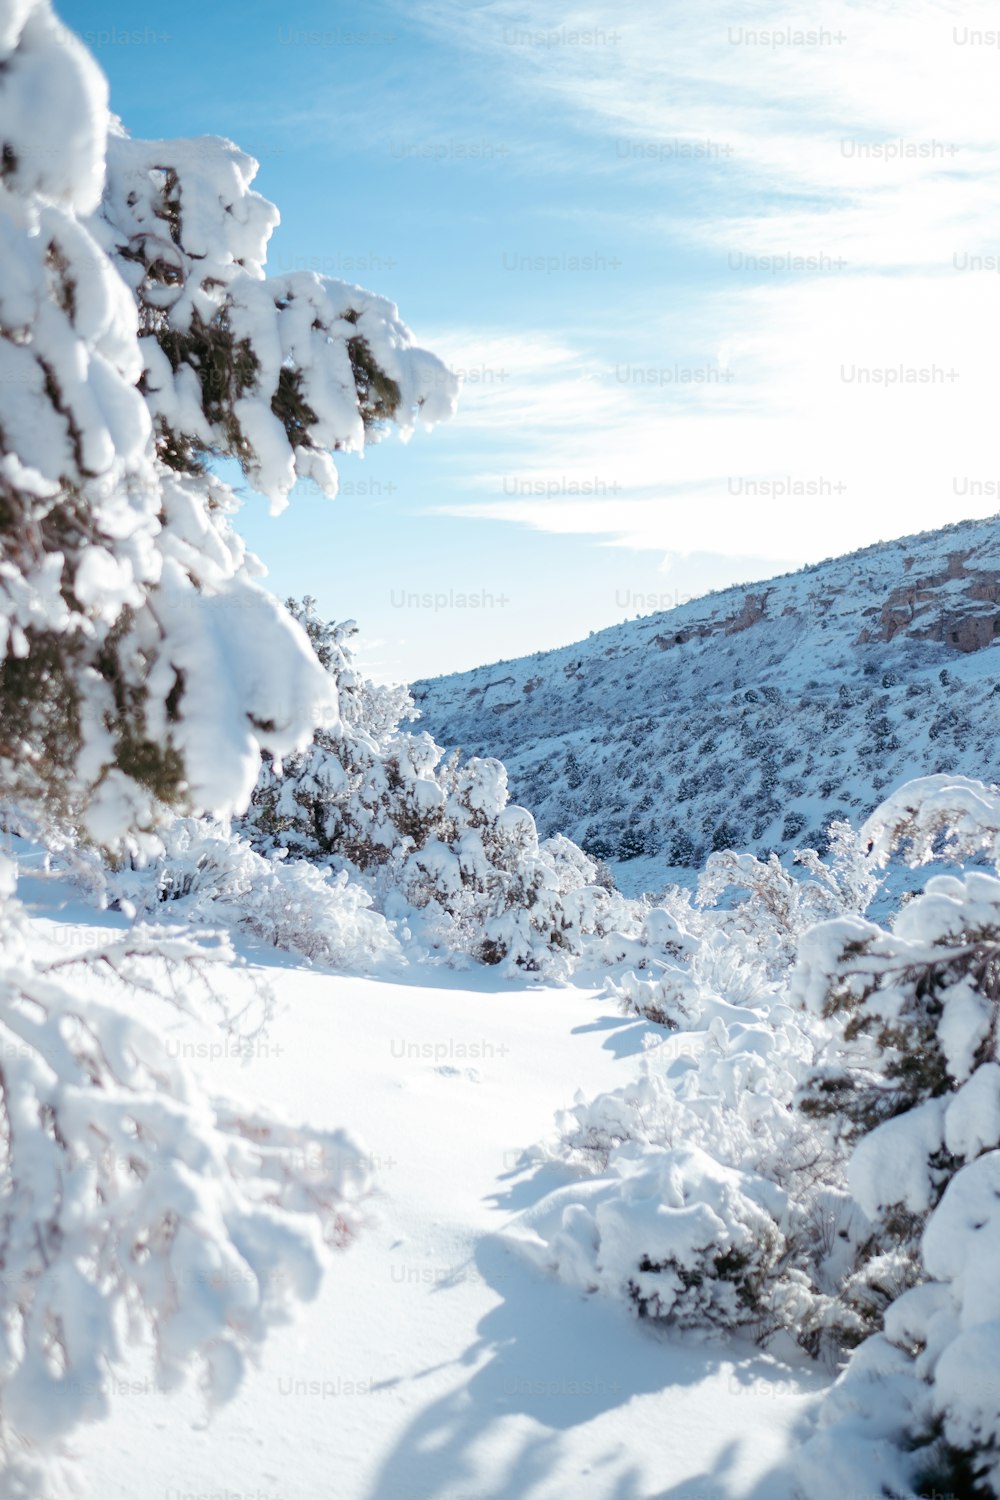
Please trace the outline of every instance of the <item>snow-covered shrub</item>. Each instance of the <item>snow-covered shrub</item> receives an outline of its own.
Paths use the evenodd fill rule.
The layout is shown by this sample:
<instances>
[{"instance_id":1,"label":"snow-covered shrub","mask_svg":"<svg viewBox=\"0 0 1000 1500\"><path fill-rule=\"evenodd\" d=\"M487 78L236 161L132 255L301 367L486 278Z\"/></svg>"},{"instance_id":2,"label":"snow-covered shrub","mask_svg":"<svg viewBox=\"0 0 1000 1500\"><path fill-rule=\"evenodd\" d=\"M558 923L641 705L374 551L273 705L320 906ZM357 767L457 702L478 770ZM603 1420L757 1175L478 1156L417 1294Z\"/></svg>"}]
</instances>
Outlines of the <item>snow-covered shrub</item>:
<instances>
[{"instance_id":1,"label":"snow-covered shrub","mask_svg":"<svg viewBox=\"0 0 1000 1500\"><path fill-rule=\"evenodd\" d=\"M636 959L636 971L627 971L619 981L608 979L606 991L618 999L623 1014L638 1014L659 1025L686 1030L695 1028L714 1013L717 1002L753 1007L772 1002L778 988L758 947L745 941L743 921L727 910L706 911L692 905L690 892L671 887L662 898L663 905L649 909L643 918L638 945L633 942L622 956Z\"/></svg>"},{"instance_id":2,"label":"snow-covered shrub","mask_svg":"<svg viewBox=\"0 0 1000 1500\"><path fill-rule=\"evenodd\" d=\"M861 1044L852 1060L828 1062L808 1075L802 1108L835 1119L845 1138L855 1143L848 1171L851 1191L897 1259L888 1293L877 1262L873 1277L883 1295L874 1299L874 1333L851 1361L805 1454L802 1473L811 1473L833 1444L842 1444L859 1474L863 1450L878 1438L886 1467L906 1475L906 1483L960 1484L962 1495L1000 1495L1000 1305L993 1290L1000 1249L1000 1050L1000 878L971 870L962 876L936 876L901 911L890 931L855 922L821 926L807 938L797 983L807 1003L839 1021L845 1041ZM928 859L941 841L962 853L996 852L1000 805L991 788L935 778L903 788L871 822L872 842L883 860L902 844L918 859ZM874 1417L863 1409L872 1398L873 1370L890 1373Z\"/></svg>"},{"instance_id":3,"label":"snow-covered shrub","mask_svg":"<svg viewBox=\"0 0 1000 1500\"><path fill-rule=\"evenodd\" d=\"M741 893L724 924L728 935L739 935L741 946L759 955L772 978L783 977L794 960L800 936L818 921L848 911L864 912L879 886L877 868L866 839L845 824L835 823L830 827L828 859L822 860L814 849L795 850L794 859L812 878L800 879L794 870L786 868L774 853L766 860L728 848L710 855L698 880L697 899L701 907L717 907L731 890Z\"/></svg>"},{"instance_id":4,"label":"snow-covered shrub","mask_svg":"<svg viewBox=\"0 0 1000 1500\"><path fill-rule=\"evenodd\" d=\"M706 1031L679 1036L649 1050L634 1081L589 1101L579 1095L572 1109L557 1113L560 1157L591 1170L604 1171L616 1148L627 1141L669 1147L693 1142L741 1171L767 1172L791 1191L798 1172L812 1170L817 1135L808 1122L798 1122L789 1110L804 1072L822 1041L822 1033L785 1005L765 1015L719 1003Z\"/></svg>"},{"instance_id":5,"label":"snow-covered shrub","mask_svg":"<svg viewBox=\"0 0 1000 1500\"><path fill-rule=\"evenodd\" d=\"M729 849L711 854L698 880L696 904L689 893L672 887L645 919L641 937L650 950L639 957L640 974L627 973L619 985L610 981L608 989L618 997L624 1012L639 1014L659 1024L689 1029L703 1016L705 999L754 1006L771 1004L786 977L802 936L816 921L843 911L864 911L878 888L879 876L867 842L845 824L833 824L826 861L811 849L795 851L795 860L809 878L783 866L774 854L767 861ZM666 950L666 959L658 958L656 949Z\"/></svg>"},{"instance_id":6,"label":"snow-covered shrub","mask_svg":"<svg viewBox=\"0 0 1000 1500\"><path fill-rule=\"evenodd\" d=\"M539 1218L547 1234L560 1235L563 1209L591 1250L590 1284L647 1306L662 1270L672 1288L681 1285L692 1318L725 1324L721 1308L740 1306L760 1337L789 1333L812 1355L858 1344L880 1324L886 1308L921 1276L917 1252L918 1220L889 1213L847 1173L862 1170L858 1131L943 1089L947 1044L972 1014L967 997L933 1057L926 1020L936 1013L933 989L909 962L946 964L941 955L947 920L920 955L910 946L908 925L927 921L920 904L945 895L949 883L931 882L926 895L909 904L890 935L858 915L876 891L883 859L876 817L858 834L835 828L827 863L807 850L797 856L805 874L730 851L711 856L694 905L677 891L646 917L665 957L650 953L610 989L624 1008L668 1027L671 1036L649 1049L638 1080L560 1115L557 1158L597 1176L597 1185L565 1188L558 1219ZM708 1239L699 1265L664 1259L654 1233L656 1184L662 1177L670 1208L691 1147L740 1178L740 1193L718 1198L731 1206L733 1240ZM931 1142L923 1132L929 1155L910 1167L947 1180L947 1141ZM707 1286L735 1266L750 1277L733 1304L733 1288ZM734 1248L753 1220L761 1256L744 1261ZM576 1193L601 1200L601 1215L575 1216ZM766 1230L744 1209L746 1197L774 1220ZM876 989L885 1003L860 1020L860 1008ZM995 1047L995 1017L979 1038L980 1051ZM915 1005L909 1010L900 989L905 974L912 981ZM561 1254L546 1240L548 1263L563 1274ZM887 1177L901 1193L906 1186L897 1161ZM682 1322L689 1314L667 1299L668 1317ZM854 1005L842 1024L836 1012L852 994ZM615 1224L613 1243L604 1244L604 1222ZM742 899L722 905L734 888ZM967 839L981 847L982 829Z\"/></svg>"},{"instance_id":7,"label":"snow-covered shrub","mask_svg":"<svg viewBox=\"0 0 1000 1500\"><path fill-rule=\"evenodd\" d=\"M640 920L638 909L601 881L596 863L561 835L540 842L531 814L509 803L505 768L496 760L445 755L428 735L403 727L416 713L406 689L371 685L354 666L350 643L356 627L321 623L310 599L299 605L289 602L335 683L341 707L339 723L318 730L310 748L277 766L265 760L249 813L239 827L261 852L285 851L329 865L366 885L380 911L406 925L432 951L466 954L479 961L553 976L565 975L585 953L595 964L621 961Z\"/></svg>"},{"instance_id":8,"label":"snow-covered shrub","mask_svg":"<svg viewBox=\"0 0 1000 1500\"><path fill-rule=\"evenodd\" d=\"M701 1014L700 990L691 968L702 946L699 937L699 914L693 911L687 894L671 888L662 899L662 905L650 908L644 915L637 942L630 945L630 954L636 954L636 970L628 970L618 982L611 977L606 984L606 992L618 1000L622 1013L641 1015L658 1024L673 1028L693 1026Z\"/></svg>"},{"instance_id":9,"label":"snow-covered shrub","mask_svg":"<svg viewBox=\"0 0 1000 1500\"><path fill-rule=\"evenodd\" d=\"M588 1101L581 1094L572 1108L557 1115L558 1141L541 1152L597 1179L568 1186L538 1216L529 1216L532 1229L543 1241L538 1258L563 1276L572 1262L550 1243L550 1235L564 1235L563 1219L575 1224L574 1203L588 1206L593 1195L603 1206L580 1239L591 1247L590 1285L671 1322L697 1324L699 1308L715 1328L741 1327L763 1341L784 1333L814 1355L831 1344L836 1290L871 1232L866 1219L847 1194L844 1176L845 1152L831 1135L792 1110L802 1077L826 1039L822 1024L782 1003L755 1011L703 994L699 1030L676 1033L648 1051L635 1081ZM700 1203L698 1223L713 1226L713 1236L688 1247L693 1258L679 1267L663 1260L657 1237L656 1184L670 1185L671 1214L680 1183L689 1206ZM724 1204L738 1216L725 1235L715 1223ZM718 1169L711 1196L702 1200L708 1159ZM669 1291L650 1309L662 1273ZM604 1224L614 1225L612 1242L604 1243Z\"/></svg>"},{"instance_id":10,"label":"snow-covered shrub","mask_svg":"<svg viewBox=\"0 0 1000 1500\"><path fill-rule=\"evenodd\" d=\"M403 848L403 839L419 832L425 817L438 801L431 773L441 756L427 735L409 735L399 726L416 715L406 688L373 685L355 669L350 641L358 630L353 621L330 625L317 616L313 599L307 597L300 605L289 599L288 608L303 626L317 656L336 686L340 711L337 724L318 729L310 746L301 754L286 758L279 766L265 759L244 825L257 847L317 860L338 856L363 872L387 862Z\"/></svg>"},{"instance_id":11,"label":"snow-covered shrub","mask_svg":"<svg viewBox=\"0 0 1000 1500\"><path fill-rule=\"evenodd\" d=\"M323 966L366 971L400 956L399 945L383 916L371 910L371 898L357 881L349 881L346 871L336 874L305 861L260 856L246 841L205 820L176 819L159 834L160 851L154 856L139 857L112 870L90 861L90 883L98 900L150 920L186 921L199 926L223 926Z\"/></svg>"},{"instance_id":12,"label":"snow-covered shrub","mask_svg":"<svg viewBox=\"0 0 1000 1500\"><path fill-rule=\"evenodd\" d=\"M696 943L669 956L696 997L668 1018L675 1028L647 1052L637 1079L559 1115L559 1142L542 1150L582 1175L529 1211L517 1235L532 1258L578 1287L607 1293L671 1325L743 1330L781 1346L791 1336L809 1353L848 1359L794 1465L797 1493L832 1500L845 1494L952 1495L978 1500L1000 1495L1000 1213L1000 878L977 868L934 877L883 927L860 916L878 871L902 851L913 864L946 857L996 861L1000 848L1000 798L993 787L940 775L902 787L845 844L848 857L832 879L806 858L811 891L792 890L793 876L762 862L728 860L709 875L743 876L754 894L733 910L703 908L682 923ZM767 960L773 989L742 1008L694 983L706 932ZM621 991L649 1014L655 985L643 967L622 981Z\"/></svg>"},{"instance_id":13,"label":"snow-covered shrub","mask_svg":"<svg viewBox=\"0 0 1000 1500\"><path fill-rule=\"evenodd\" d=\"M613 1172L598 1180L557 1191L546 1200L542 1212L528 1216L532 1237L520 1241L530 1256L573 1286L617 1296L633 1306L638 1316L678 1328L746 1332L761 1337L786 1318L780 1302L795 1300L795 1275L779 1275L789 1251L782 1226L787 1223L789 1205L782 1191L761 1177L726 1167L695 1145L668 1149L649 1147L638 1154L616 1153Z\"/></svg>"},{"instance_id":14,"label":"snow-covered shrub","mask_svg":"<svg viewBox=\"0 0 1000 1500\"><path fill-rule=\"evenodd\" d=\"M630 970L619 981L608 979L605 992L617 999L623 1014L640 1016L671 1029L690 1029L703 1015L702 993L689 967L675 963L660 961L648 975Z\"/></svg>"},{"instance_id":15,"label":"snow-covered shrub","mask_svg":"<svg viewBox=\"0 0 1000 1500\"><path fill-rule=\"evenodd\" d=\"M400 890L409 903L425 914L426 928L443 947L467 952L482 962L502 964L509 970L539 971L554 977L568 974L582 956L591 955L595 964L618 959L620 926L636 924L633 908L619 895L596 883L596 865L561 835L540 843L531 813L508 802L506 770L499 762L474 759L462 766L453 759L445 763L440 779L444 795L436 837L408 855L401 872Z\"/></svg>"},{"instance_id":16,"label":"snow-covered shrub","mask_svg":"<svg viewBox=\"0 0 1000 1500\"><path fill-rule=\"evenodd\" d=\"M836 1116L840 1129L852 1142L904 1116L929 1122L942 1113L936 1102L964 1087L996 1055L1000 989L1000 879L974 870L963 876L934 876L924 891L903 907L889 931L858 919L843 919L817 927L805 937L792 989L804 1004L837 1021L847 1042L864 1039L868 1044L813 1071L806 1083L800 1107L811 1114ZM897 1186L929 1205L937 1197L932 1179L920 1185L897 1177ZM930 1140L935 1128L928 1123L923 1134ZM869 1151L859 1143L857 1155Z\"/></svg>"},{"instance_id":17,"label":"snow-covered shrub","mask_svg":"<svg viewBox=\"0 0 1000 1500\"><path fill-rule=\"evenodd\" d=\"M275 1322L286 1320L295 1301L316 1295L325 1258L324 1242L342 1245L352 1232L368 1175L363 1155L341 1131L316 1132L275 1119L255 1107L208 1097L165 1044L160 1030L230 956L226 943L174 930L136 928L82 954L44 959L32 949L11 863L4 859L0 869L0 1134L3 1149L2 1296L0 1306L0 1456L30 1492L31 1476L41 1485L46 1471L34 1465L78 1424L105 1414L107 1370L121 1355L124 1322L151 1335L160 1385L168 1389L200 1362L209 1399L224 1400L237 1388L246 1356ZM139 996L148 1018L136 1015Z\"/></svg>"},{"instance_id":18,"label":"snow-covered shrub","mask_svg":"<svg viewBox=\"0 0 1000 1500\"><path fill-rule=\"evenodd\" d=\"M941 774L913 779L897 789L875 811L861 830L861 839L869 846L872 861L882 867L905 851L906 863L916 867L943 856L953 860L976 859L1000 869L1000 793L997 788L967 777Z\"/></svg>"}]
</instances>

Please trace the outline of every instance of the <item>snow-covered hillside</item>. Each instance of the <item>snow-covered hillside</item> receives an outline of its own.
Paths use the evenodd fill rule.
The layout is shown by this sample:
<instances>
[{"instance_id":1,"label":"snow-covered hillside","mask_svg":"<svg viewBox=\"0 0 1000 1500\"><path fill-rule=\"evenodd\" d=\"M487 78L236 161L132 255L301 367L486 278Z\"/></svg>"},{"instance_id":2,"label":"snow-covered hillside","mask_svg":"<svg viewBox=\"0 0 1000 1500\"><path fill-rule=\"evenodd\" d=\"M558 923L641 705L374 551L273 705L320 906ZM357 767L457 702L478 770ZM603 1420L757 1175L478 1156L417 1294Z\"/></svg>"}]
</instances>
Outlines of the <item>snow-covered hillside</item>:
<instances>
[{"instance_id":1,"label":"snow-covered hillside","mask_svg":"<svg viewBox=\"0 0 1000 1500\"><path fill-rule=\"evenodd\" d=\"M915 775L950 771L993 778L999 765L1000 695L994 642L1000 635L1000 521L993 518L893 541L749 588L736 588L596 633L585 642L413 686L424 726L439 743L501 758L508 767L512 796L534 812L542 834L565 833L593 854L617 861L655 854L658 865L696 866L712 849L749 847L757 852L823 844L825 827L836 817L860 823L886 790Z\"/></svg>"}]
</instances>

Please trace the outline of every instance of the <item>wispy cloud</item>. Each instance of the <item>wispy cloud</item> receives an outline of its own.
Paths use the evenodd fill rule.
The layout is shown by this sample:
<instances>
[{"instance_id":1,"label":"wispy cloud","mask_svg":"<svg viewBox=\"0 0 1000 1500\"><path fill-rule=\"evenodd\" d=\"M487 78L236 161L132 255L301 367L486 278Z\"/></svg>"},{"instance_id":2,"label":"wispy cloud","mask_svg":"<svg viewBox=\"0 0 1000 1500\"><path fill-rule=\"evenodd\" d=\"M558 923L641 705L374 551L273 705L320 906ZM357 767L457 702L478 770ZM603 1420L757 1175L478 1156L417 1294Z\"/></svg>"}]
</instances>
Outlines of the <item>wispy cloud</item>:
<instances>
[{"instance_id":1,"label":"wispy cloud","mask_svg":"<svg viewBox=\"0 0 1000 1500\"><path fill-rule=\"evenodd\" d=\"M502 390L466 390L462 414L482 462L468 474L470 500L447 506L449 514L493 517L557 532L582 531L633 546L775 551L804 560L958 517L996 512L994 416L1000 319L1000 238L996 229L1000 163L995 16L985 4L832 4L818 21L789 5L745 6L737 23L730 4L667 9L657 0L637 0L622 18L579 7L437 4L428 23L540 109L560 109L584 137L603 146L593 162L632 174L631 206L595 210L604 226L616 217L625 236L630 213L667 246L684 243L705 257L682 314L659 308L654 282L616 284L601 317L585 328L548 327L485 341L512 371ZM614 495L572 489L594 476L619 484ZM665 265L662 301L674 305Z\"/></svg>"}]
</instances>

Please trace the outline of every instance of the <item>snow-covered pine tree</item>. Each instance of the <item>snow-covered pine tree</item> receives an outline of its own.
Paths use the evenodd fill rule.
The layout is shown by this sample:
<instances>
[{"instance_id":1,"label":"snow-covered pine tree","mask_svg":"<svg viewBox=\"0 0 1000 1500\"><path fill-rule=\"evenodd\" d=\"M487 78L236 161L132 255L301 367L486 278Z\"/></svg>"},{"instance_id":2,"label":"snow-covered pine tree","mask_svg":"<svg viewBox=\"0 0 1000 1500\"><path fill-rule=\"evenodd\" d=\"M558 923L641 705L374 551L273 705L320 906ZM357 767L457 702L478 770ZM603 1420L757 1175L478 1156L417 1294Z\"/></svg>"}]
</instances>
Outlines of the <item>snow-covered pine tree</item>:
<instances>
[{"instance_id":1,"label":"snow-covered pine tree","mask_svg":"<svg viewBox=\"0 0 1000 1500\"><path fill-rule=\"evenodd\" d=\"M257 163L223 139L134 142L108 116L104 79L86 52L55 19L46 0L0 4L0 224L5 272L0 290L0 618L0 768L9 793L81 818L94 839L107 844L154 821L158 803L221 812L247 803L263 749L279 757L305 744L316 721L337 711L330 675L321 671L300 628L253 580L260 570L232 527L233 493L206 465L213 454L237 459L252 486L280 508L298 477L336 493L335 452L359 452L390 422L405 430L449 415L457 384L437 359L415 346L390 302L309 271L265 278L263 265L277 210L250 188Z\"/></svg>"},{"instance_id":2,"label":"snow-covered pine tree","mask_svg":"<svg viewBox=\"0 0 1000 1500\"><path fill-rule=\"evenodd\" d=\"M266 757L245 823L254 844L264 852L280 851L311 860L340 859L361 872L383 865L402 851L406 839L421 845L428 837L441 803L428 775L441 757L429 736L408 734L401 726L417 716L407 688L374 685L355 669L351 643L358 630L354 622L329 623L321 620L312 599L286 601L335 685L340 710L337 723L319 728L309 747L275 767L272 758Z\"/></svg>"}]
</instances>

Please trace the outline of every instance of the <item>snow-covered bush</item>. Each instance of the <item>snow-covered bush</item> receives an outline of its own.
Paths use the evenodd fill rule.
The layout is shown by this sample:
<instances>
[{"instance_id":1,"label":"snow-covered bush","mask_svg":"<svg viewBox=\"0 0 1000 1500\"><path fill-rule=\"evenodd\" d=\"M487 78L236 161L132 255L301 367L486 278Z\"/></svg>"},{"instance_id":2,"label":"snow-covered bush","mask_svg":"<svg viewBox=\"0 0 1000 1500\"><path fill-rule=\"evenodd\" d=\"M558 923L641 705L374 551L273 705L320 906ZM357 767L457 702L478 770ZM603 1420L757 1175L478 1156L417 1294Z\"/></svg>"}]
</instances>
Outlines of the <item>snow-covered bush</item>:
<instances>
[{"instance_id":1,"label":"snow-covered bush","mask_svg":"<svg viewBox=\"0 0 1000 1500\"><path fill-rule=\"evenodd\" d=\"M400 947L384 917L371 910L371 898L359 883L303 860L261 857L247 842L208 820L177 819L160 831L158 853L136 857L110 868L87 850L64 850L72 871L102 907L110 905L149 921L186 921L197 926L225 927L324 967L365 972L400 957Z\"/></svg>"},{"instance_id":2,"label":"snow-covered bush","mask_svg":"<svg viewBox=\"0 0 1000 1500\"><path fill-rule=\"evenodd\" d=\"M809 935L796 981L806 1002L837 1020L846 1041L862 1043L853 1065L828 1062L808 1075L802 1101L807 1111L835 1119L844 1136L855 1143L848 1178L857 1201L907 1266L878 1310L885 1327L859 1348L821 1414L821 1429L802 1455L800 1473L813 1477L837 1448L839 1470L857 1479L877 1452L879 1468L905 1493L935 1484L940 1492L1000 1496L1000 1308L994 1288L1000 1249L1000 1059L1000 878L975 870L934 879L903 908L890 931L859 923L831 923ZM901 789L868 824L872 845L883 862L901 845L922 862L943 845L966 856L999 851L1000 803L993 788L937 776Z\"/></svg>"},{"instance_id":3,"label":"snow-covered bush","mask_svg":"<svg viewBox=\"0 0 1000 1500\"><path fill-rule=\"evenodd\" d=\"M795 851L794 859L810 878L784 866L774 854L767 861L729 849L710 854L699 879L694 903L690 893L672 886L645 918L641 936L649 951L639 955L638 973L627 973L620 983L609 982L608 990L619 998L623 1012L639 1014L659 1024L691 1029L705 1013L705 1002L723 997L731 1003L754 1006L770 1004L785 980L803 934L824 917L865 910L880 885L877 867L866 840L842 823L832 826L826 860L810 849Z\"/></svg>"},{"instance_id":4,"label":"snow-covered bush","mask_svg":"<svg viewBox=\"0 0 1000 1500\"><path fill-rule=\"evenodd\" d=\"M634 1083L576 1105L559 1117L560 1141L547 1152L588 1177L558 1190L526 1215L519 1237L532 1258L578 1287L605 1293L671 1325L747 1331L781 1349L791 1336L808 1352L848 1360L794 1466L797 1494L831 1500L847 1494L952 1495L984 1500L1000 1494L1000 1307L994 1286L1000 1255L1000 978L1000 878L977 868L932 877L886 927L857 915L875 877L864 867L834 895L837 914L809 926L798 914L820 897L791 891L784 872L730 860L757 884L758 899L731 912L707 910L685 925L700 934L718 918L732 946L767 956L778 992L739 1009L695 983L699 950L670 959L694 987L696 1000L667 1018L676 1029L649 1052ZM902 787L865 823L853 845L878 869L903 852L910 861L997 858L1000 801L994 788L942 775ZM788 929L798 929L784 974L775 956ZM648 1001L641 972L626 977L621 990Z\"/></svg>"},{"instance_id":5,"label":"snow-covered bush","mask_svg":"<svg viewBox=\"0 0 1000 1500\"><path fill-rule=\"evenodd\" d=\"M424 915L424 931L441 947L469 953L482 962L564 978L586 957L595 967L620 960L627 938L621 927L635 929L638 918L632 903L597 883L596 864L561 835L540 842L531 813L508 802L506 769L498 762L474 759L461 766L453 758L444 765L439 779L444 797L435 836L408 854L401 869L400 892L408 903Z\"/></svg>"},{"instance_id":6,"label":"snow-covered bush","mask_svg":"<svg viewBox=\"0 0 1000 1500\"><path fill-rule=\"evenodd\" d=\"M638 1080L560 1115L556 1157L597 1180L569 1186L531 1218L540 1260L577 1283L617 1295L673 1322L734 1326L737 1309L760 1338L788 1332L811 1353L841 1354L886 1325L886 1338L907 1307L919 1321L928 1276L965 1283L961 1260L948 1260L936 1222L970 1200L962 1176L1000 1146L1000 1060L997 1050L1000 955L1000 879L981 871L934 877L886 930L856 914L877 888L877 873L901 846L923 861L942 852L977 857L996 848L1000 800L981 784L940 777L903 788L854 836L844 833L829 871L807 854L805 876L737 854L713 856L693 907L674 895L671 909L649 914L661 927L670 961L653 959L612 986L625 1007L670 1027L672 1035L648 1051ZM940 1435L949 1462L971 1461L973 1430L992 1443L988 1422L941 1403L933 1427L910 1427L914 1442ZM756 967L757 985L739 996L705 981L705 956L719 941ZM666 1253L681 1204L714 1232L687 1244L689 1259ZM686 1154L694 1147L727 1174L728 1192L701 1198L708 1176ZM988 1203L969 1218L973 1244L1000 1253ZM736 883L749 895L731 908L707 906ZM921 1347L941 1351L945 1323L922 1334ZM707 1213L725 1202L734 1218L723 1233ZM753 1222L759 1255L741 1256ZM736 1293L729 1284L734 1267L749 1278ZM979 1322L970 1304L955 1324ZM745 1206L772 1215L766 1229ZM660 1275L670 1293L656 1299Z\"/></svg>"},{"instance_id":7,"label":"snow-covered bush","mask_svg":"<svg viewBox=\"0 0 1000 1500\"><path fill-rule=\"evenodd\" d=\"M823 861L813 849L796 850L792 858L812 876L803 880L772 853L766 861L729 848L710 855L698 880L698 904L703 907L716 906L732 890L741 893L724 922L727 935L740 938L740 946L758 954L772 977L783 977L794 960L800 938L817 921L845 912L861 912L866 910L879 885L876 862L869 849L869 841L844 823L834 823L830 828L828 856Z\"/></svg>"},{"instance_id":8,"label":"snow-covered bush","mask_svg":"<svg viewBox=\"0 0 1000 1500\"><path fill-rule=\"evenodd\" d=\"M759 948L744 941L744 924L738 919L735 934L731 929L734 915L728 911L706 911L692 904L690 892L673 887L664 894L661 905L645 912L638 943L632 943L622 957L635 959L636 968L606 982L606 992L618 999L622 1013L640 1015L659 1025L686 1030L698 1027L723 996L729 1004L757 1006L774 998L777 988Z\"/></svg>"},{"instance_id":9,"label":"snow-covered bush","mask_svg":"<svg viewBox=\"0 0 1000 1500\"><path fill-rule=\"evenodd\" d=\"M527 1216L532 1235L520 1239L521 1248L546 1268L585 1292L600 1291L627 1300L640 1317L678 1328L745 1332L761 1336L772 1331L778 1319L789 1321L779 1301L798 1301L795 1273L780 1274L789 1252L784 1232L790 1206L784 1193L764 1178L726 1167L695 1145L669 1149L649 1146L640 1153L616 1152L613 1172L592 1182L559 1190L546 1199L542 1212Z\"/></svg>"},{"instance_id":10,"label":"snow-covered bush","mask_svg":"<svg viewBox=\"0 0 1000 1500\"><path fill-rule=\"evenodd\" d=\"M873 862L883 867L893 858L903 855L910 866L925 865L937 857L978 860L1000 869L1000 795L997 788L967 777L940 774L914 779L902 785L878 807L861 830L861 840L868 845Z\"/></svg>"},{"instance_id":11,"label":"snow-covered bush","mask_svg":"<svg viewBox=\"0 0 1000 1500\"><path fill-rule=\"evenodd\" d=\"M639 928L640 910L602 882L595 862L561 835L540 842L531 813L509 803L506 771L499 761L446 755L428 735L404 727L416 714L406 689L374 686L354 666L350 641L356 627L321 623L309 599L299 605L289 602L336 685L341 711L337 725L319 729L310 748L277 766L265 760L248 815L239 827L262 853L285 851L332 866L366 885L380 911L404 924L431 951L466 954L481 962L555 976L564 975L585 955L596 964L621 961Z\"/></svg>"},{"instance_id":12,"label":"snow-covered bush","mask_svg":"<svg viewBox=\"0 0 1000 1500\"><path fill-rule=\"evenodd\" d=\"M827 1038L823 1024L777 1000L759 1009L732 1005L719 995L700 994L697 1030L678 1031L648 1051L635 1081L589 1101L579 1094L572 1109L557 1114L558 1141L541 1152L595 1178L557 1192L529 1222L540 1243L533 1252L541 1263L591 1290L601 1290L671 1324L742 1330L763 1341L784 1335L815 1355L835 1340L836 1289L852 1269L871 1228L845 1189L845 1152L834 1136L792 1109L802 1078ZM663 1256L682 1206L703 1237L685 1241L687 1260ZM660 1186L665 1193L662 1216L656 1202ZM732 1224L725 1221L724 1205L736 1215ZM570 1256L567 1235L577 1243Z\"/></svg>"},{"instance_id":13,"label":"snow-covered bush","mask_svg":"<svg viewBox=\"0 0 1000 1500\"><path fill-rule=\"evenodd\" d=\"M32 949L11 862L0 865L0 1137L3 1143L2 1298L0 1308L0 1454L6 1465L5 1483L47 1483L43 1460L77 1424L104 1415L108 1369L121 1355L124 1324L151 1336L158 1382L168 1389L200 1362L209 1399L225 1400L238 1385L246 1356L276 1321L286 1320L295 1301L316 1295L325 1258L324 1242L341 1245L352 1232L367 1179L366 1160L343 1132L313 1132L229 1100L210 1099L165 1044L162 1031L231 956L225 943L175 930L136 928L82 954L45 959Z\"/></svg>"},{"instance_id":14,"label":"snow-covered bush","mask_svg":"<svg viewBox=\"0 0 1000 1500\"><path fill-rule=\"evenodd\" d=\"M608 979L605 992L617 999L623 1014L642 1016L656 1024L672 1028L689 1029L703 1015L702 992L690 968L674 962L658 961L648 975L630 970L620 980Z\"/></svg>"}]
</instances>

